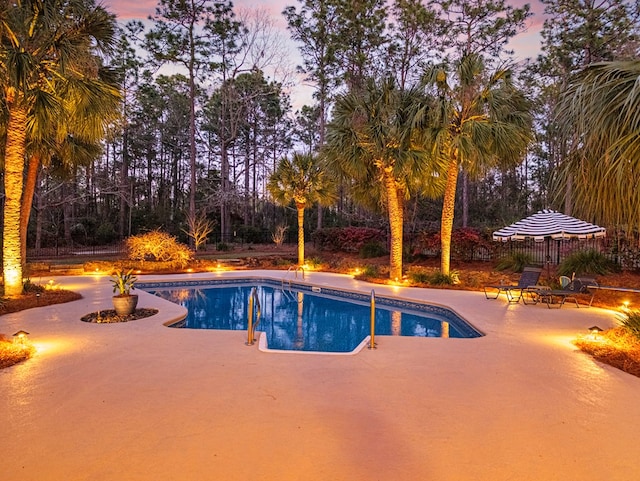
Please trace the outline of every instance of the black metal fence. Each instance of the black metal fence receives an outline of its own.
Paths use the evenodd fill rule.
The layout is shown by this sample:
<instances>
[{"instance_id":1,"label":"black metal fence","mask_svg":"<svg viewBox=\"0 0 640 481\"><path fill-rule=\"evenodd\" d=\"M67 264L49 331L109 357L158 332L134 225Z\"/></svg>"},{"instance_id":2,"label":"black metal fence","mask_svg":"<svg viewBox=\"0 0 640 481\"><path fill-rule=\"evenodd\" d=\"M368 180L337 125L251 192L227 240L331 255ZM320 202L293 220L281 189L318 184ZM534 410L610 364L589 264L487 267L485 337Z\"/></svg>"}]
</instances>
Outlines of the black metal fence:
<instances>
[{"instance_id":1,"label":"black metal fence","mask_svg":"<svg viewBox=\"0 0 640 481\"><path fill-rule=\"evenodd\" d=\"M496 260L514 253L522 253L531 256L533 263L542 265L547 264L558 265L569 255L576 251L593 250L607 254L609 251L607 240L603 238L593 239L575 239L577 238L559 240L547 238L540 242L536 242L532 239L521 241L495 242L496 245L493 256Z\"/></svg>"},{"instance_id":2,"label":"black metal fence","mask_svg":"<svg viewBox=\"0 0 640 481\"><path fill-rule=\"evenodd\" d=\"M573 252L592 249L601 252L623 268L630 269L640 268L640 249L620 248L619 242L613 238L555 240L549 238L537 243L532 239L521 241L498 242L488 241L479 242L472 245L452 249L454 259L465 261L493 261L517 253L529 255L533 263L541 265L557 265ZM80 257L122 257L126 255L126 243L122 241L110 245L88 246L58 246L35 249L27 249L27 261ZM256 244L273 244L272 231L253 229L249 234L237 231L228 236L212 235L203 251L209 252L224 251ZM284 244L295 244L297 240L297 232L287 232L283 240ZM421 251L423 255L439 257L439 251ZM405 239L407 246L411 245L411 239ZM312 236L306 236L307 240Z\"/></svg>"},{"instance_id":3,"label":"black metal fence","mask_svg":"<svg viewBox=\"0 0 640 481\"><path fill-rule=\"evenodd\" d=\"M70 258L83 256L92 257L122 257L126 255L126 245L125 240L107 245L85 245L77 244L70 246L64 244L39 248L27 248L27 261L50 259ZM258 244L274 244L273 233L268 229L252 229L250 230L237 230L228 235L210 234L207 244L203 250L210 252L230 250L235 247L243 248L247 245ZM297 242L297 231L288 230L284 233L283 244L293 244Z\"/></svg>"},{"instance_id":4,"label":"black metal fence","mask_svg":"<svg viewBox=\"0 0 640 481\"><path fill-rule=\"evenodd\" d=\"M95 246L69 246L57 245L53 247L45 247L36 249L32 248L27 248L27 261L36 260L48 259L69 258L83 256L87 256L96 257L100 256L107 257L120 257L126 254L126 246L124 242L120 242L115 244Z\"/></svg>"}]
</instances>

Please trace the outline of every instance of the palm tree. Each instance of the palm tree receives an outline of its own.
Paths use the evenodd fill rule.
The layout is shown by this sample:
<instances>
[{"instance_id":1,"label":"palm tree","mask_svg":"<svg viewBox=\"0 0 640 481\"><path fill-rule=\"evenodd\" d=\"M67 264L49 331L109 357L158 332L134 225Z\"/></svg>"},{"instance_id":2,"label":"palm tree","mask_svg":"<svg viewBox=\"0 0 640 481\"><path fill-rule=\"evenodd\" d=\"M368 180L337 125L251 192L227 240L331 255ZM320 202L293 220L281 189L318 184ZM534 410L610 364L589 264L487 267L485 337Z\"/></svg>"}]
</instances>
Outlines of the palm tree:
<instances>
[{"instance_id":1,"label":"palm tree","mask_svg":"<svg viewBox=\"0 0 640 481\"><path fill-rule=\"evenodd\" d=\"M640 75L640 60L597 63L590 65L569 80L567 89L562 93L556 119L569 146L568 154L559 167L557 185L561 187L568 177L573 180L572 203L576 214L595 222L611 226L624 226L628 233L640 229L640 197L637 186L640 182L640 95L637 82ZM558 189L559 202L563 200L565 189Z\"/></svg>"},{"instance_id":2,"label":"palm tree","mask_svg":"<svg viewBox=\"0 0 640 481\"><path fill-rule=\"evenodd\" d=\"M295 153L291 159L284 157L279 163L276 169L270 178L267 187L276 202L286 206L293 201L297 209L298 231L298 265L304 265L304 210L316 202L327 205L335 200L334 184L328 176L324 167L314 155Z\"/></svg>"},{"instance_id":3,"label":"palm tree","mask_svg":"<svg viewBox=\"0 0 640 481\"><path fill-rule=\"evenodd\" d=\"M0 8L0 93L2 97L5 119L6 135L4 154L5 197L3 235L3 267L5 295L16 296L22 292L21 212L24 193L23 175L27 158L38 162L50 156L52 151L65 143L69 134L96 140L104 127L104 117L85 113L100 111L108 106L95 102L97 93L112 100L108 105L112 106L119 93L112 86L99 80L102 68L100 56L108 53L114 43L116 28L115 17L91 0L53 0L45 2L34 0L23 0L13 2L4 2Z\"/></svg>"},{"instance_id":4,"label":"palm tree","mask_svg":"<svg viewBox=\"0 0 640 481\"><path fill-rule=\"evenodd\" d=\"M434 155L441 157L447 164L441 223L441 272L447 276L450 272L450 258L457 179L461 168L473 175L477 175L487 168L499 165L517 165L523 157L532 138L532 121L529 102L523 93L514 86L509 68L501 68L488 77L482 58L474 53L463 57L456 63L453 79L449 75L446 65L434 66L426 72L423 79L426 86L438 98L438 107L432 110L433 114L427 133ZM451 79L458 84L450 85Z\"/></svg>"},{"instance_id":5,"label":"palm tree","mask_svg":"<svg viewBox=\"0 0 640 481\"><path fill-rule=\"evenodd\" d=\"M429 100L417 89L398 89L390 79L378 84L374 81L369 81L366 89L362 92L341 96L336 101L333 120L328 126L326 152L331 168L352 183L355 199L368 205L374 201L382 204L388 214L390 233L390 279L396 280L402 277L404 204L411 194L420 191L428 195L439 195L442 191L441 176L437 175L443 166L438 163L438 157L432 157L425 143L424 132L429 111Z\"/></svg>"}]
</instances>

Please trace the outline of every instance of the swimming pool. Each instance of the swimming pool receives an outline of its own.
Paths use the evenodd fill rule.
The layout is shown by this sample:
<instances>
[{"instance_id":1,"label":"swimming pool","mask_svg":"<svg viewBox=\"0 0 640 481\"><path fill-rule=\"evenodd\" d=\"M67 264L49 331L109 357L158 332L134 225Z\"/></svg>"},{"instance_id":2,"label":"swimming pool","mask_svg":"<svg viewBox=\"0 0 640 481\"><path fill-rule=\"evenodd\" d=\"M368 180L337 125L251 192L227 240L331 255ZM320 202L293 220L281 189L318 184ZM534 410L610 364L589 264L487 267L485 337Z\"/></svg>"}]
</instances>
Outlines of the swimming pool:
<instances>
[{"instance_id":1,"label":"swimming pool","mask_svg":"<svg viewBox=\"0 0 640 481\"><path fill-rule=\"evenodd\" d=\"M188 312L187 318L170 327L202 329L247 330L249 296L255 286L261 310L261 319L256 330L265 333L268 350L344 353L351 352L360 347L370 334L370 295L299 283L285 284L269 280L228 279L216 281L189 281L178 283L141 283L140 287L158 296L184 306ZM376 336L383 335L466 338L479 337L481 333L453 311L445 307L406 301L401 299L376 296L375 331Z\"/></svg>"}]
</instances>

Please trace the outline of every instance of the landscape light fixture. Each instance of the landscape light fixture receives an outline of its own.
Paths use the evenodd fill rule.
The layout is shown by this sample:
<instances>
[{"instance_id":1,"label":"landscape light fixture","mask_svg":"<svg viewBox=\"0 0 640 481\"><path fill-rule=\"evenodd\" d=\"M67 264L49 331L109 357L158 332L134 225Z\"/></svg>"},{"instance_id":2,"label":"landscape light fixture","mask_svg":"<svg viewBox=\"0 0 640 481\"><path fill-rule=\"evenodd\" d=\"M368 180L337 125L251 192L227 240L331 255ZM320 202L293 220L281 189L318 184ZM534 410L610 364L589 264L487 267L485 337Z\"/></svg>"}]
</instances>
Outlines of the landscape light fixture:
<instances>
[{"instance_id":1,"label":"landscape light fixture","mask_svg":"<svg viewBox=\"0 0 640 481\"><path fill-rule=\"evenodd\" d=\"M589 331L591 335L591 339L594 340L600 340L599 334L604 330L598 326L593 326L589 328Z\"/></svg>"},{"instance_id":2,"label":"landscape light fixture","mask_svg":"<svg viewBox=\"0 0 640 481\"><path fill-rule=\"evenodd\" d=\"M20 344L24 344L27 340L27 336L29 335L28 331L20 330L13 334L14 340L14 342Z\"/></svg>"}]
</instances>

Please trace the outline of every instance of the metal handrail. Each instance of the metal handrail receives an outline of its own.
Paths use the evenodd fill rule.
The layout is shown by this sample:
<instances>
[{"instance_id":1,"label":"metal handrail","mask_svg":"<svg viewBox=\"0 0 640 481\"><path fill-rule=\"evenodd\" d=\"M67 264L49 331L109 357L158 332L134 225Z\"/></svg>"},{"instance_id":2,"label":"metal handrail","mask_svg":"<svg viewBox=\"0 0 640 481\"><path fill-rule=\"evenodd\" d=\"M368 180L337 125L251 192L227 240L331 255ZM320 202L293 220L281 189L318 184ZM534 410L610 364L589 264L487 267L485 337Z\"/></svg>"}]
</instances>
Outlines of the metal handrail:
<instances>
[{"instance_id":1,"label":"metal handrail","mask_svg":"<svg viewBox=\"0 0 640 481\"><path fill-rule=\"evenodd\" d=\"M295 277L297 280L297 274L298 270L300 270L302 274L302 280L305 280L305 270L303 266L298 266L295 271Z\"/></svg>"},{"instance_id":2,"label":"metal handrail","mask_svg":"<svg viewBox=\"0 0 640 481\"><path fill-rule=\"evenodd\" d=\"M287 273L291 272L293 270L295 278L297 279L297 275L298 271L301 271L303 281L305 278L305 270L303 266L295 265L294 266L290 266L287 271Z\"/></svg>"},{"instance_id":3,"label":"metal handrail","mask_svg":"<svg viewBox=\"0 0 640 481\"><path fill-rule=\"evenodd\" d=\"M372 288L371 294L370 307L371 305L370 322L370 340L368 348L371 349L376 349L377 347L375 341L375 292Z\"/></svg>"},{"instance_id":4,"label":"metal handrail","mask_svg":"<svg viewBox=\"0 0 640 481\"><path fill-rule=\"evenodd\" d=\"M257 289L258 288L254 287L251 292L248 303L248 317L247 340L246 345L253 345L255 341L255 337L254 336L256 327L257 327L260 321L261 313L261 307L259 299L257 293ZM257 307L257 314L255 323L253 322L254 306L254 302Z\"/></svg>"},{"instance_id":5,"label":"metal handrail","mask_svg":"<svg viewBox=\"0 0 640 481\"><path fill-rule=\"evenodd\" d=\"M292 281L291 279L286 279L287 275L291 272L292 272L293 270L295 279L297 279L297 275L298 271L301 271L302 275L302 280L305 280L305 270L303 266L293 265L295 266L290 266L287 270L287 272L283 277L281 281L282 285L282 289L284 290L285 283L285 279L287 281L289 285L289 289L291 289L291 285Z\"/></svg>"}]
</instances>

